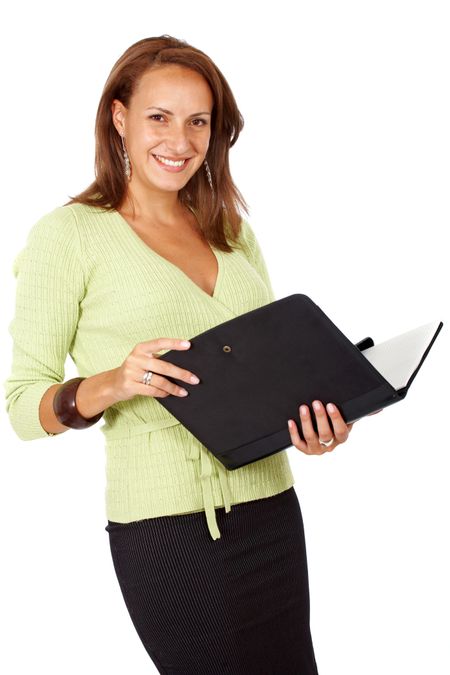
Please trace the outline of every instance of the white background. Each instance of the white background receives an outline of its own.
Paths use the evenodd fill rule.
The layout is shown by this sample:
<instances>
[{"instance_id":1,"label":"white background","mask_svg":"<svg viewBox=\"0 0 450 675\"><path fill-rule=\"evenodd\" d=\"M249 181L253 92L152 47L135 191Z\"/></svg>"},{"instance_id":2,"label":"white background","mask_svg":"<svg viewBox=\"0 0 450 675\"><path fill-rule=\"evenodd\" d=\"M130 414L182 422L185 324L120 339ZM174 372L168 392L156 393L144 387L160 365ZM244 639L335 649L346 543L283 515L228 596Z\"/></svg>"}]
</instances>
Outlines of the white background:
<instances>
[{"instance_id":1,"label":"white background","mask_svg":"<svg viewBox=\"0 0 450 675\"><path fill-rule=\"evenodd\" d=\"M209 54L229 81L246 125L230 156L233 178L251 207L249 219L259 237L277 298L298 292L308 294L354 343L370 334L376 343L430 321L442 320L445 325L404 401L356 423L348 441L329 454L310 457L291 447L288 452L305 523L310 578L311 627L320 675L449 675L449 468L450 436L448 405L449 352L448 263L450 120L449 73L450 56L448 3L429 0L274 2L109 2L9 4L1 27L3 209L1 259L1 380L9 374L12 345L6 330L13 314L15 285L11 264L36 219L84 189L93 179L94 119L102 87L114 62L136 40L165 33L182 38ZM0 564L2 639L0 670L8 674L157 673L130 622L114 572L105 525L103 436L97 427L29 443L16 438L3 408L0 412L2 441L0 483L2 523ZM65 380L78 373L68 357Z\"/></svg>"}]
</instances>

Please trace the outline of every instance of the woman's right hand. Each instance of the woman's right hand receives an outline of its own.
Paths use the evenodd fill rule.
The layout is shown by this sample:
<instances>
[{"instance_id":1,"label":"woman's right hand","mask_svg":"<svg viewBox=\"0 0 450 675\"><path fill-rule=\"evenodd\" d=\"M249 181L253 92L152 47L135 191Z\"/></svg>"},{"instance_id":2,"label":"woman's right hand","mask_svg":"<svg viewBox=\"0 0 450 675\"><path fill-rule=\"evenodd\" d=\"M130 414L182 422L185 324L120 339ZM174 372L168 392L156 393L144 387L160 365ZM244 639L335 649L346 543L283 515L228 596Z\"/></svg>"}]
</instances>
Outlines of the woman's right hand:
<instances>
[{"instance_id":1,"label":"woman's right hand","mask_svg":"<svg viewBox=\"0 0 450 675\"><path fill-rule=\"evenodd\" d=\"M114 397L119 401L132 399L135 395L141 395L162 398L172 395L183 396L183 388L166 379L165 375L194 384L198 383L191 380L192 376L196 377L194 373L165 361L158 360L157 351L173 349L184 350L189 348L190 344L183 346L183 340L163 337L137 344L120 367L113 370L112 388ZM143 383L144 373L148 370L152 371L151 383L147 385Z\"/></svg>"}]
</instances>

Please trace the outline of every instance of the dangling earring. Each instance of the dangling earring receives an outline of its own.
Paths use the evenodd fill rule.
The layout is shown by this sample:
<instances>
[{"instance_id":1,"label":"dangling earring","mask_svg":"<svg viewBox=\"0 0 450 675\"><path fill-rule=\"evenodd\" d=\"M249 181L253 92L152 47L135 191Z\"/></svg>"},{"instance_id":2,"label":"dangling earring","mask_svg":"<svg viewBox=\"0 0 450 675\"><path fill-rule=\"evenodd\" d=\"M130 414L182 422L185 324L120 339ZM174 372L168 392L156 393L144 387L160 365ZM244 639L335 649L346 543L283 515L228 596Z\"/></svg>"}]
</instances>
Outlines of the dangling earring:
<instances>
[{"instance_id":1,"label":"dangling earring","mask_svg":"<svg viewBox=\"0 0 450 675\"><path fill-rule=\"evenodd\" d=\"M207 161L205 158L204 162L205 168L207 175L208 180L211 190L214 196L214 191L213 186L211 172Z\"/></svg>"},{"instance_id":2,"label":"dangling earring","mask_svg":"<svg viewBox=\"0 0 450 675\"><path fill-rule=\"evenodd\" d=\"M131 170L129 157L125 146L124 140L124 136L122 134L121 136L124 158L125 170L125 174L128 180L128 182L131 178Z\"/></svg>"}]
</instances>

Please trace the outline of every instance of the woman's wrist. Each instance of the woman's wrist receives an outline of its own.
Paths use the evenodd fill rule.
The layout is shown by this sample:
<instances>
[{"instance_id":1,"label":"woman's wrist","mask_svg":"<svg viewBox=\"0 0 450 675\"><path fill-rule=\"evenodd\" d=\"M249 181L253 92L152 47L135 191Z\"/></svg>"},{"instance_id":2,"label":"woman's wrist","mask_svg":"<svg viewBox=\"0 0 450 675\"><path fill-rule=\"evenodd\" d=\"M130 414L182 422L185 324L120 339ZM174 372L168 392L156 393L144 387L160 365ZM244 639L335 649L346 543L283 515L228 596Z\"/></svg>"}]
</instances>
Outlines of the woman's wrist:
<instances>
[{"instance_id":1,"label":"woman's wrist","mask_svg":"<svg viewBox=\"0 0 450 675\"><path fill-rule=\"evenodd\" d=\"M92 376L86 377L78 386L75 400L77 409L80 414L87 419L89 419L100 413L118 401L113 392L113 385L115 369L111 369Z\"/></svg>"}]
</instances>

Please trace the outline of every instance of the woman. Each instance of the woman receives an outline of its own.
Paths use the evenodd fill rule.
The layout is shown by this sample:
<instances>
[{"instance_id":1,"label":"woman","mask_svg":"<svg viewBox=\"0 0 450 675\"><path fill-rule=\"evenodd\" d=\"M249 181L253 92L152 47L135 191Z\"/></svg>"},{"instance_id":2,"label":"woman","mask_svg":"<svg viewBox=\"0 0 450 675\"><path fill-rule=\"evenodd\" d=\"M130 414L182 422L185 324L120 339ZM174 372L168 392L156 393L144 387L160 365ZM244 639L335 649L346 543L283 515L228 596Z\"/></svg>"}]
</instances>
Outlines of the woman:
<instances>
[{"instance_id":1,"label":"woman","mask_svg":"<svg viewBox=\"0 0 450 675\"><path fill-rule=\"evenodd\" d=\"M230 176L228 154L244 124L226 79L207 55L184 42L165 35L134 43L114 65L102 93L96 120L96 179L84 192L45 215L31 228L25 248L16 258L17 294L16 314L9 328L15 344L12 372L6 383L7 408L13 428L21 439L30 440L90 426L104 416L107 468L106 505L111 553L120 588L135 629L159 672L176 674L316 675L317 671L309 624L308 572L302 517L286 450L230 472L157 401L161 397L186 395L196 384L195 374L158 359L162 351L189 348L182 340L275 299L263 255L250 224L241 217L238 206L249 212ZM336 407L326 412L322 402L314 402L319 435L315 434L308 405L300 417L305 442L300 438L295 421L290 431L293 445L306 454L329 452L347 439L352 426L345 423ZM69 352L80 376L63 383L65 360ZM185 382L187 389L167 380L169 376Z\"/></svg>"}]
</instances>

